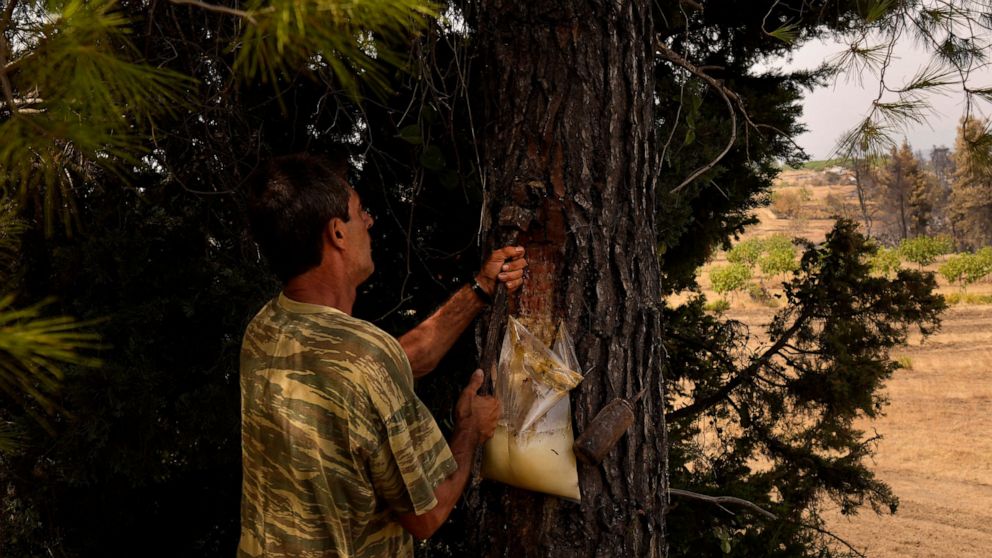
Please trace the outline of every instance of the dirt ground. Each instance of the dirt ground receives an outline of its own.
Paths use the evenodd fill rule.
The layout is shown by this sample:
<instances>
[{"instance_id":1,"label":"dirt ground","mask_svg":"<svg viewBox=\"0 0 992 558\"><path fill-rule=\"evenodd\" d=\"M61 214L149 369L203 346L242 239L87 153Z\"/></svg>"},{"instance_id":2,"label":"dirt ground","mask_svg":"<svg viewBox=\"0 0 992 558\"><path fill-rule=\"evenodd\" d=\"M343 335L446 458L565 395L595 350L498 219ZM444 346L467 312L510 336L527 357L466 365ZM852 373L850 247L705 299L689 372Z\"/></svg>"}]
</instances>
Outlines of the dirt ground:
<instances>
[{"instance_id":1,"label":"dirt ground","mask_svg":"<svg viewBox=\"0 0 992 558\"><path fill-rule=\"evenodd\" d=\"M879 516L868 509L848 518L826 504L829 529L872 558L984 558L992 556L992 305L954 305L944 314L942 330L924 341L914 335L909 345L892 353L908 368L898 371L886 386L890 403L881 419L860 425L864 431L881 433L874 469L880 479L888 483L901 500L896 514ZM770 209L761 209L758 214L762 222L746 235L765 236L779 232L821 241L833 222L815 219L781 220ZM731 298L728 316L744 321L754 328L768 323L775 310L749 300L746 294ZM721 255L700 272L700 283L709 301L719 298L708 289L707 267L726 263ZM838 192L838 187L812 187L814 204L829 192ZM992 293L992 282L969 287L969 293ZM956 292L953 286L941 285L942 293ZM843 193L853 196L853 187Z\"/></svg>"},{"instance_id":2,"label":"dirt ground","mask_svg":"<svg viewBox=\"0 0 992 558\"><path fill-rule=\"evenodd\" d=\"M869 508L850 518L826 505L829 529L872 558L986 558L992 555L992 306L952 306L945 314L941 331L923 341L916 335L906 347L892 353L911 368L899 370L886 386L890 403L881 419L859 425L865 432L882 434L873 468L879 478L889 484L901 501L896 514L877 516ZM774 310L766 308L732 308L727 315L756 327L769 322Z\"/></svg>"}]
</instances>

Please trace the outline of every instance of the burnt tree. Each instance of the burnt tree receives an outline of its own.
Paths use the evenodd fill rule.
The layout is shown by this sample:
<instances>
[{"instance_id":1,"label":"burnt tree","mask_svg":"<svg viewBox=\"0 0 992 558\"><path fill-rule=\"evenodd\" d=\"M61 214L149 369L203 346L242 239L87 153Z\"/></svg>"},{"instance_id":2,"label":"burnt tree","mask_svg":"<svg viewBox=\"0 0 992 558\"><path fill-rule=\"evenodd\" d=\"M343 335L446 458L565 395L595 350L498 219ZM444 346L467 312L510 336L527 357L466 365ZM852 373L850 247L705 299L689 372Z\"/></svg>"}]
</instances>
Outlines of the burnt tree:
<instances>
[{"instance_id":1,"label":"burnt tree","mask_svg":"<svg viewBox=\"0 0 992 558\"><path fill-rule=\"evenodd\" d=\"M647 388L636 408L637 421L601 466L580 465L581 505L488 482L476 487L474 549L487 556L660 556L665 555L666 453L659 261L656 254L655 191L657 168L653 97L653 25L650 3L516 1L482 1L476 26L484 59L483 82L487 94L485 146L486 228L491 246L513 235L527 247L531 278L510 310L524 316L540 315L562 320L574 338L585 381L571 393L576 434L614 397L630 397Z\"/></svg>"}]
</instances>

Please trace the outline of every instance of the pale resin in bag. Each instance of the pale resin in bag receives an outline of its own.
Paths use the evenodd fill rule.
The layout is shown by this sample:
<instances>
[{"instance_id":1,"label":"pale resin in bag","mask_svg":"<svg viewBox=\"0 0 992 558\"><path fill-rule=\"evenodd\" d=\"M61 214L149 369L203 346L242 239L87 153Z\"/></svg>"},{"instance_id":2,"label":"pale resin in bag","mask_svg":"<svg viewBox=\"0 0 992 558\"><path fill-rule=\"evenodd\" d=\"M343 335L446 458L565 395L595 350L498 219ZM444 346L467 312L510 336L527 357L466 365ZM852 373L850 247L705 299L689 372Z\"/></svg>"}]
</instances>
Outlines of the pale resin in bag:
<instances>
[{"instance_id":1,"label":"pale resin in bag","mask_svg":"<svg viewBox=\"0 0 992 558\"><path fill-rule=\"evenodd\" d=\"M552 350L535 338L519 321L511 317L507 326L494 383L495 393L503 404L503 416L493 438L485 444L482 477L521 488L545 493L576 501L580 500L575 456L573 452L573 436L568 391L581 381L571 341L563 330L559 330Z\"/></svg>"}]
</instances>

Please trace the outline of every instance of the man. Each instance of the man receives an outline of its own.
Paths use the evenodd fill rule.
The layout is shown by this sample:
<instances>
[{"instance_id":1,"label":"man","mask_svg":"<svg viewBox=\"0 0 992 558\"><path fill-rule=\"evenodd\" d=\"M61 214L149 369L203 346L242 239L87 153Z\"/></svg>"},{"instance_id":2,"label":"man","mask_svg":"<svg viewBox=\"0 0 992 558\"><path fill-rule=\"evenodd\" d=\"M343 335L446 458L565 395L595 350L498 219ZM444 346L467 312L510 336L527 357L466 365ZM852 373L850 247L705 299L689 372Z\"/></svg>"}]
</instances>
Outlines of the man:
<instances>
[{"instance_id":1,"label":"man","mask_svg":"<svg viewBox=\"0 0 992 558\"><path fill-rule=\"evenodd\" d=\"M456 426L449 447L427 409L413 392L413 379L430 371L486 303L500 281L512 292L520 287L526 261L521 247L505 247L488 258L473 285L462 288L431 317L398 340L369 323L350 316L358 287L373 271L369 230L373 221L346 180L344 169L305 154L275 159L250 187L249 211L253 235L274 271L284 283L282 292L254 317L243 340L241 369L243 474L241 557L374 557L412 556L412 536L427 538L444 522L465 488L475 448L493 434L501 407L495 399L476 394L482 382L481 370L475 373L456 404Z\"/></svg>"}]
</instances>

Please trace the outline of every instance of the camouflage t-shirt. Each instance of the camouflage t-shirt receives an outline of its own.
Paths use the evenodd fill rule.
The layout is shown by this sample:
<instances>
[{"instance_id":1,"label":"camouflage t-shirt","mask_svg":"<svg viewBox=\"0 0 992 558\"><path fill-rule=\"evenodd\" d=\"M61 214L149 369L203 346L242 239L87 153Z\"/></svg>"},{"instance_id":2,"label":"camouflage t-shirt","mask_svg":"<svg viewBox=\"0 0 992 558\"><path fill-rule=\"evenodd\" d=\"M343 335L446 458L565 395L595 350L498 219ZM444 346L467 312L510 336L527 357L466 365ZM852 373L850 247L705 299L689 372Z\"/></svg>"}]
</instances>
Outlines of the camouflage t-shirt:
<instances>
[{"instance_id":1,"label":"camouflage t-shirt","mask_svg":"<svg viewBox=\"0 0 992 558\"><path fill-rule=\"evenodd\" d=\"M397 521L396 512L426 513L435 506L434 488L456 469L456 463L433 417L413 392L413 378L407 357L396 340L375 326L329 307L296 302L280 294L260 311L247 328L241 351L243 486L239 557L377 557L412 556L412 538Z\"/></svg>"}]
</instances>

